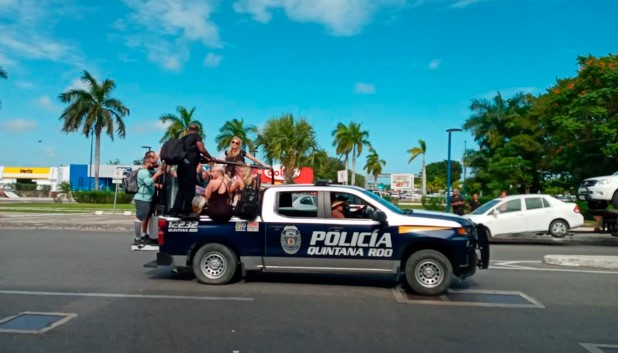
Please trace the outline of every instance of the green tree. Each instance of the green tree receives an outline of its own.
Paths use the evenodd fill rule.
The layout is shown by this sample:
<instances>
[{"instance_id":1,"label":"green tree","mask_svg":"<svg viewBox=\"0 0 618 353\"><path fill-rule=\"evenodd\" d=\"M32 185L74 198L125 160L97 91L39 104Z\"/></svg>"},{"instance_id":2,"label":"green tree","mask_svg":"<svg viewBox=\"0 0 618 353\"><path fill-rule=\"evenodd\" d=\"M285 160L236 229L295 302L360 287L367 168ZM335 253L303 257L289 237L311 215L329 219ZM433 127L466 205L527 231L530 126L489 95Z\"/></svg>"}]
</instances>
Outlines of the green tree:
<instances>
[{"instance_id":1,"label":"green tree","mask_svg":"<svg viewBox=\"0 0 618 353\"><path fill-rule=\"evenodd\" d=\"M419 145L418 147L414 147L405 151L411 155L408 162L409 164L416 158L420 155L422 155L422 195L425 196L426 194L426 185L427 181L426 176L426 164L425 160L426 150L426 142L420 138L418 141Z\"/></svg>"},{"instance_id":2,"label":"green tree","mask_svg":"<svg viewBox=\"0 0 618 353\"><path fill-rule=\"evenodd\" d=\"M380 158L376 151L373 147L369 147L369 153L366 158L366 163L364 169L366 172L374 177L374 185L378 186L377 185L377 181L378 177L382 172L382 167L386 166L386 161Z\"/></svg>"},{"instance_id":3,"label":"green tree","mask_svg":"<svg viewBox=\"0 0 618 353\"><path fill-rule=\"evenodd\" d=\"M4 70L1 66L0 68L0 78L2 79L6 79L4 80L8 79L8 74L6 70ZM0 102L0 108L1 106L1 100Z\"/></svg>"},{"instance_id":4,"label":"green tree","mask_svg":"<svg viewBox=\"0 0 618 353\"><path fill-rule=\"evenodd\" d=\"M347 175L348 171L348 165L349 155L352 154L352 179L351 184L355 186L356 168L356 159L362 152L364 146L370 146L368 139L369 133L365 130L361 130L362 126L362 123L358 123L350 122L347 126L342 123L338 123L336 129L331 133L334 138L332 146L336 147L336 154L344 156L344 165Z\"/></svg>"},{"instance_id":5,"label":"green tree","mask_svg":"<svg viewBox=\"0 0 618 353\"><path fill-rule=\"evenodd\" d=\"M474 99L471 104L472 115L464 124L465 129L471 131L480 148L479 151L466 151L466 157L475 174L476 179L485 185L485 190L494 193L499 190L513 186L517 187L520 192L529 192L533 189L538 190L542 179L539 167L542 163L543 149L543 128L539 129L538 123L531 113L535 98L528 94L519 93L508 99L504 99L499 92L492 100L482 99ZM509 160L512 164L504 163Z\"/></svg>"},{"instance_id":6,"label":"green tree","mask_svg":"<svg viewBox=\"0 0 618 353\"><path fill-rule=\"evenodd\" d=\"M300 167L303 160L304 160L317 149L317 144L313 127L303 118L295 119L292 114L284 114L279 117L268 120L264 127L258 135L256 142L257 145L263 148L266 157L270 164L276 161L280 161L284 169L284 175L286 183L293 183L294 170Z\"/></svg>"},{"instance_id":7,"label":"green tree","mask_svg":"<svg viewBox=\"0 0 618 353\"><path fill-rule=\"evenodd\" d=\"M226 121L224 125L219 130L220 134L215 139L217 143L217 149L221 151L227 148L230 144L234 136L239 137L243 142L242 148L252 153L255 151L255 144L249 136L251 134L257 134L258 130L256 126L252 125L245 126L243 118L239 120L234 118L230 121Z\"/></svg>"},{"instance_id":8,"label":"green tree","mask_svg":"<svg viewBox=\"0 0 618 353\"><path fill-rule=\"evenodd\" d=\"M171 113L165 114L159 117L159 120L164 124L170 123L169 124L163 136L159 142L163 143L168 140L174 138L179 138L183 136L192 122L198 125L199 131L198 133L204 140L205 136L202 123L192 118L195 111L195 107L188 110L184 107L179 105L177 108L178 115Z\"/></svg>"},{"instance_id":9,"label":"green tree","mask_svg":"<svg viewBox=\"0 0 618 353\"><path fill-rule=\"evenodd\" d=\"M110 165L120 165L121 163L121 161L117 158L114 160L110 160L105 164Z\"/></svg>"},{"instance_id":10,"label":"green tree","mask_svg":"<svg viewBox=\"0 0 618 353\"><path fill-rule=\"evenodd\" d=\"M610 55L598 58L590 55L577 57L579 67L577 77L558 79L555 85L551 87L538 100L534 110L540 124L547 132L545 138L545 169L549 171L550 179L566 177L574 187L584 179L593 176L606 175L616 171L616 160L618 156L618 55Z\"/></svg>"},{"instance_id":11,"label":"green tree","mask_svg":"<svg viewBox=\"0 0 618 353\"><path fill-rule=\"evenodd\" d=\"M447 160L443 160L445 161L431 163L427 164L426 168L427 176L427 180L431 180L434 185L434 189L436 185L442 185L446 186L447 168ZM462 165L457 161L451 160L451 184L455 184L453 182L459 180L462 174ZM434 192L438 192L435 190L431 190Z\"/></svg>"},{"instance_id":12,"label":"green tree","mask_svg":"<svg viewBox=\"0 0 618 353\"><path fill-rule=\"evenodd\" d=\"M81 81L86 85L87 89L71 89L59 95L58 100L69 105L58 119L63 121L62 131L66 133L80 131L87 138L93 133L95 137L95 190L98 190L101 134L105 133L114 141L114 129L120 138L125 138L125 128L124 117L129 115L129 110L119 99L111 97L112 92L116 86L114 80L106 79L100 84L87 70L82 72Z\"/></svg>"}]
</instances>

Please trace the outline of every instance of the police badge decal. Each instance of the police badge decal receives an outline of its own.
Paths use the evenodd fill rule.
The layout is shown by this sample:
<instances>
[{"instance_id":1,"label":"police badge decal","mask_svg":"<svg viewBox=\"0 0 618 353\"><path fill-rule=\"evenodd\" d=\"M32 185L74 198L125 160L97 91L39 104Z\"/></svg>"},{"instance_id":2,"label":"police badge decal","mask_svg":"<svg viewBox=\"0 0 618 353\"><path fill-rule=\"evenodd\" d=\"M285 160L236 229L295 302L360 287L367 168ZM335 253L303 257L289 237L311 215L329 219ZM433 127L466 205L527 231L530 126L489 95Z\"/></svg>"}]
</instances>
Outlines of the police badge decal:
<instances>
[{"instance_id":1,"label":"police badge decal","mask_svg":"<svg viewBox=\"0 0 618 353\"><path fill-rule=\"evenodd\" d=\"M297 253L300 248L301 244L301 235L298 229L294 226L285 226L281 234L281 244L283 251L287 254L292 255Z\"/></svg>"}]
</instances>

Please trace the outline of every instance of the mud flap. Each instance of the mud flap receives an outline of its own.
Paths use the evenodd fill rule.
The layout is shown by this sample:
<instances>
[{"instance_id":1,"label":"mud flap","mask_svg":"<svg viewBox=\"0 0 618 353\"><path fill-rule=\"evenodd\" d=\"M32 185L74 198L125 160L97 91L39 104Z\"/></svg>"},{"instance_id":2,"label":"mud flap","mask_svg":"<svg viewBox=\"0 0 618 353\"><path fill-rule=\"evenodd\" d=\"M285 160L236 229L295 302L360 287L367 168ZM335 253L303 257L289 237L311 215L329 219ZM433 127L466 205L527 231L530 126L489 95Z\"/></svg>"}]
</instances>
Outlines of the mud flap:
<instances>
[{"instance_id":1,"label":"mud flap","mask_svg":"<svg viewBox=\"0 0 618 353\"><path fill-rule=\"evenodd\" d=\"M477 243L476 245L480 252L480 257L478 260L477 266L482 269L487 269L489 265L490 257L489 241L487 233L485 227L478 227L477 230Z\"/></svg>"}]
</instances>

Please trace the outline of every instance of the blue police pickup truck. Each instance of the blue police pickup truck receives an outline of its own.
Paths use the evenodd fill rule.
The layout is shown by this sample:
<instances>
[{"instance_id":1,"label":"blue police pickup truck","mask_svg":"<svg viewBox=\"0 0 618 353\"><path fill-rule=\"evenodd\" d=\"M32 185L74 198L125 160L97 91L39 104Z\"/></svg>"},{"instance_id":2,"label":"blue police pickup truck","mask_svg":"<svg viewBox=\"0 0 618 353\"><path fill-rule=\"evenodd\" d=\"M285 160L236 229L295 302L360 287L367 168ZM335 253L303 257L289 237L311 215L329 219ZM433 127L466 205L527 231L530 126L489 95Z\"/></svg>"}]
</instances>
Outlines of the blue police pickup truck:
<instances>
[{"instance_id":1,"label":"blue police pickup truck","mask_svg":"<svg viewBox=\"0 0 618 353\"><path fill-rule=\"evenodd\" d=\"M198 281L205 284L225 284L249 271L301 273L331 273L382 274L405 275L405 280L412 290L421 295L438 295L447 290L454 276L462 278L473 275L477 268L488 268L489 248L487 237L481 228L461 217L441 212L404 211L380 197L362 188L338 185L280 185L267 188L261 196L259 215L252 221L235 218L226 223L213 223L206 215L197 220L185 220L163 216L159 217L157 265L192 269ZM334 218L331 205L344 203L344 218Z\"/></svg>"}]
</instances>

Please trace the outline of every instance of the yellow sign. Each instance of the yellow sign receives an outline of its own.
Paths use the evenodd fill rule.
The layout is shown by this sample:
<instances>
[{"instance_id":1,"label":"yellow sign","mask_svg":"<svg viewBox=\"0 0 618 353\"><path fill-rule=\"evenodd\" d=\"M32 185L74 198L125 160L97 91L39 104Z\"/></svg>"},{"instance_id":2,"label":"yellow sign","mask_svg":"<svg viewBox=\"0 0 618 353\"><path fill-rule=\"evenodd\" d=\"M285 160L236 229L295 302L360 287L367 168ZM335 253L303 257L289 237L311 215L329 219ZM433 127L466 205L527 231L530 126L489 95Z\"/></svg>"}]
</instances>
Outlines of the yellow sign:
<instances>
[{"instance_id":1,"label":"yellow sign","mask_svg":"<svg viewBox=\"0 0 618 353\"><path fill-rule=\"evenodd\" d=\"M3 173L3 178L14 178L35 179L39 179L43 178L45 179L49 177L50 169L52 168L34 167L5 167Z\"/></svg>"}]
</instances>

